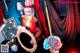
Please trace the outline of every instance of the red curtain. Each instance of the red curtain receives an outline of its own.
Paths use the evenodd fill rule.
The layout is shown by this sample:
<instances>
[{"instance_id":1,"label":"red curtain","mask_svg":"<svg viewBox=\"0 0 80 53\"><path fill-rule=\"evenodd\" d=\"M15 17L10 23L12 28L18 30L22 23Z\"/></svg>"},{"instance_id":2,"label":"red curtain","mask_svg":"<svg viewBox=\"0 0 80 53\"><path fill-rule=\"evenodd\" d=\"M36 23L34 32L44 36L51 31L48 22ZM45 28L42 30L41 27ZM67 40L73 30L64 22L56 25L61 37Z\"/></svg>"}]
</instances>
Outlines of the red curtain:
<instances>
[{"instance_id":1,"label":"red curtain","mask_svg":"<svg viewBox=\"0 0 80 53\"><path fill-rule=\"evenodd\" d=\"M80 34L80 9L79 9L79 6L78 3L80 3L77 0L74 0L72 1L72 0L56 0L57 1L57 3L56 2L52 1L55 4L56 8L60 8L63 5L67 4L67 14L65 16L63 20L61 20L60 14L57 13L57 11L55 10L55 7L51 5L51 3L48 0L47 5L48 5L49 16L50 16L51 24L52 24L52 28L54 32L53 33L55 33L55 32L60 35L61 32L61 36L63 34L67 39L72 41L72 40L74 41L78 33ZM63 4L59 3L58 2L62 2L63 1L63 2L66 2L66 3L63 3ZM66 1L68 1L67 3ZM62 31L63 28L63 31ZM70 3L69 2L70 1ZM61 5L60 4L61 4Z\"/></svg>"},{"instance_id":2,"label":"red curtain","mask_svg":"<svg viewBox=\"0 0 80 53\"><path fill-rule=\"evenodd\" d=\"M2 5L0 3L0 25L4 24L3 23L3 14Z\"/></svg>"},{"instance_id":3,"label":"red curtain","mask_svg":"<svg viewBox=\"0 0 80 53\"><path fill-rule=\"evenodd\" d=\"M49 33L46 23L45 17L40 4L40 0L34 0L35 4L35 8L37 12L39 19L40 22L44 30L46 37L50 34Z\"/></svg>"}]
</instances>

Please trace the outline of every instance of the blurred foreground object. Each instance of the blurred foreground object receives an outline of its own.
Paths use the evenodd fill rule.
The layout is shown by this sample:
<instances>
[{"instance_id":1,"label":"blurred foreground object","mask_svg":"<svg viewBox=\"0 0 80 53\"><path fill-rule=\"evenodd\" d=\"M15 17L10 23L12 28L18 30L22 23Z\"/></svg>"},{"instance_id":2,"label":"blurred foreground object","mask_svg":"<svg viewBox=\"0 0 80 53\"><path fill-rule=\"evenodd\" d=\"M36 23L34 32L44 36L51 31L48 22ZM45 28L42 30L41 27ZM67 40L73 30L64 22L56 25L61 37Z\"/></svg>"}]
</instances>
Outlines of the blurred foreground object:
<instances>
[{"instance_id":1,"label":"blurred foreground object","mask_svg":"<svg viewBox=\"0 0 80 53\"><path fill-rule=\"evenodd\" d=\"M0 27L0 43L5 40L10 40L15 37L17 30L17 26L15 22L14 18L10 18L4 21L6 22Z\"/></svg>"},{"instance_id":2,"label":"blurred foreground object","mask_svg":"<svg viewBox=\"0 0 80 53\"><path fill-rule=\"evenodd\" d=\"M48 50L49 48L51 52L56 53L56 52L59 53L59 49L63 46L62 45L60 38L56 36L49 36L49 37L45 39L43 45L44 49Z\"/></svg>"},{"instance_id":3,"label":"blurred foreground object","mask_svg":"<svg viewBox=\"0 0 80 53\"><path fill-rule=\"evenodd\" d=\"M18 26L18 29L16 37L17 37L18 41L22 48L28 52L32 52L33 53L37 48L37 44L35 38L31 32L24 27L22 26ZM33 47L32 48L28 48L24 46L20 39L20 35L21 33L25 33L29 35L31 38L30 43L31 43ZM27 38L27 37L26 36L26 38ZM27 45L27 44L26 43L26 45Z\"/></svg>"}]
</instances>

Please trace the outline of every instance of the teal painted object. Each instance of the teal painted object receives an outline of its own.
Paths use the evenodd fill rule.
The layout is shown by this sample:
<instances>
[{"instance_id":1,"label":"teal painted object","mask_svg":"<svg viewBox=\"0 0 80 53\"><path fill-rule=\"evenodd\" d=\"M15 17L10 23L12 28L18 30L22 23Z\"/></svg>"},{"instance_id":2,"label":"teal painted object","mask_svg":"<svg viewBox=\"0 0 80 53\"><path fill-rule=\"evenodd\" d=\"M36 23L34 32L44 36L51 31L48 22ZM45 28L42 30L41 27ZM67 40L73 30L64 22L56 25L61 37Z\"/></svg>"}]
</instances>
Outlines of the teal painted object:
<instances>
[{"instance_id":1,"label":"teal painted object","mask_svg":"<svg viewBox=\"0 0 80 53\"><path fill-rule=\"evenodd\" d=\"M49 44L48 45L48 41L49 40L45 39L43 44L43 48L46 50L50 49L51 48Z\"/></svg>"},{"instance_id":2,"label":"teal painted object","mask_svg":"<svg viewBox=\"0 0 80 53\"><path fill-rule=\"evenodd\" d=\"M15 20L17 24L17 25L21 25L20 17L21 15L18 12L16 7L17 7L16 5L18 1L22 3L24 2L24 0L9 0L9 2L7 3L7 6L8 6L8 12L4 9L5 13L4 13L5 14L5 18L8 19L9 17L14 17ZM4 8L5 8L5 7Z\"/></svg>"}]
</instances>

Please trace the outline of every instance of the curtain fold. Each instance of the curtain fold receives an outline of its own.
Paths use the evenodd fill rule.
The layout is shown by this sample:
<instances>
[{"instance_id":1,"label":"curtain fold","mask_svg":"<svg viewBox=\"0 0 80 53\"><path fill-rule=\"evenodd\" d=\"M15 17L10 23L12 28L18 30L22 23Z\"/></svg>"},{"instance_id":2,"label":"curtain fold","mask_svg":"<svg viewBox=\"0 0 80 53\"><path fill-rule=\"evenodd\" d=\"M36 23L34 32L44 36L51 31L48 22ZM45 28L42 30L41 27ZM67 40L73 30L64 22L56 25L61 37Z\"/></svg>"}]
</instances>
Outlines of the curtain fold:
<instances>
[{"instance_id":1,"label":"curtain fold","mask_svg":"<svg viewBox=\"0 0 80 53\"><path fill-rule=\"evenodd\" d=\"M80 34L80 12L79 11L80 11L78 4L79 2L77 0L73 0L73 1L72 0L56 0L56 1L53 1L53 0L47 0L46 2L47 2L48 11L49 11L49 17L50 17L50 20L52 25L52 30L53 30L53 33L57 33L57 35L64 35L64 37L66 37L68 40L70 40L70 41L74 41L77 35L78 32ZM60 3L60 2L66 2L66 3ZM69 1L71 2L69 3ZM58 2L59 2L59 3Z\"/></svg>"}]
</instances>

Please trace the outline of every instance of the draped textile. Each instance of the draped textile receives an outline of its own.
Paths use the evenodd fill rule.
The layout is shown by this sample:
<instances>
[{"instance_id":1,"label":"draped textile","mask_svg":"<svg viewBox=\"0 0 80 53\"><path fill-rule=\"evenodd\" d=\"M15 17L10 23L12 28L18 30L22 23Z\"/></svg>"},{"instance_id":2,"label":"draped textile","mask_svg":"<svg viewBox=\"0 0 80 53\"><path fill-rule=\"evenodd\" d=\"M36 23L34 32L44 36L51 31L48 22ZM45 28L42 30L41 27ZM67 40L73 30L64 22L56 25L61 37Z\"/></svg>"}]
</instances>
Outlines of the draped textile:
<instances>
[{"instance_id":1,"label":"draped textile","mask_svg":"<svg viewBox=\"0 0 80 53\"><path fill-rule=\"evenodd\" d=\"M2 2L0 0L0 25L4 24L3 23L3 15L4 17L3 13Z\"/></svg>"},{"instance_id":2,"label":"draped textile","mask_svg":"<svg viewBox=\"0 0 80 53\"><path fill-rule=\"evenodd\" d=\"M71 1L73 0L56 0L57 2L52 1L53 0L47 0L46 3L47 1L48 12L49 10L49 15L52 26L53 33L58 35L62 35L68 39L69 40L74 41L78 33L80 34L80 23L79 25L80 21L80 11L78 3L78 1L76 0ZM58 2L60 2L60 1L63 2L61 1L65 2L64 1L68 1L68 3L66 2L66 4L64 3L65 4L59 3ZM69 2L70 1L70 4Z\"/></svg>"},{"instance_id":3,"label":"draped textile","mask_svg":"<svg viewBox=\"0 0 80 53\"><path fill-rule=\"evenodd\" d=\"M46 23L45 17L42 9L40 4L40 0L34 0L35 4L35 8L38 15L39 20L44 30L46 37L50 34L49 33Z\"/></svg>"}]
</instances>

